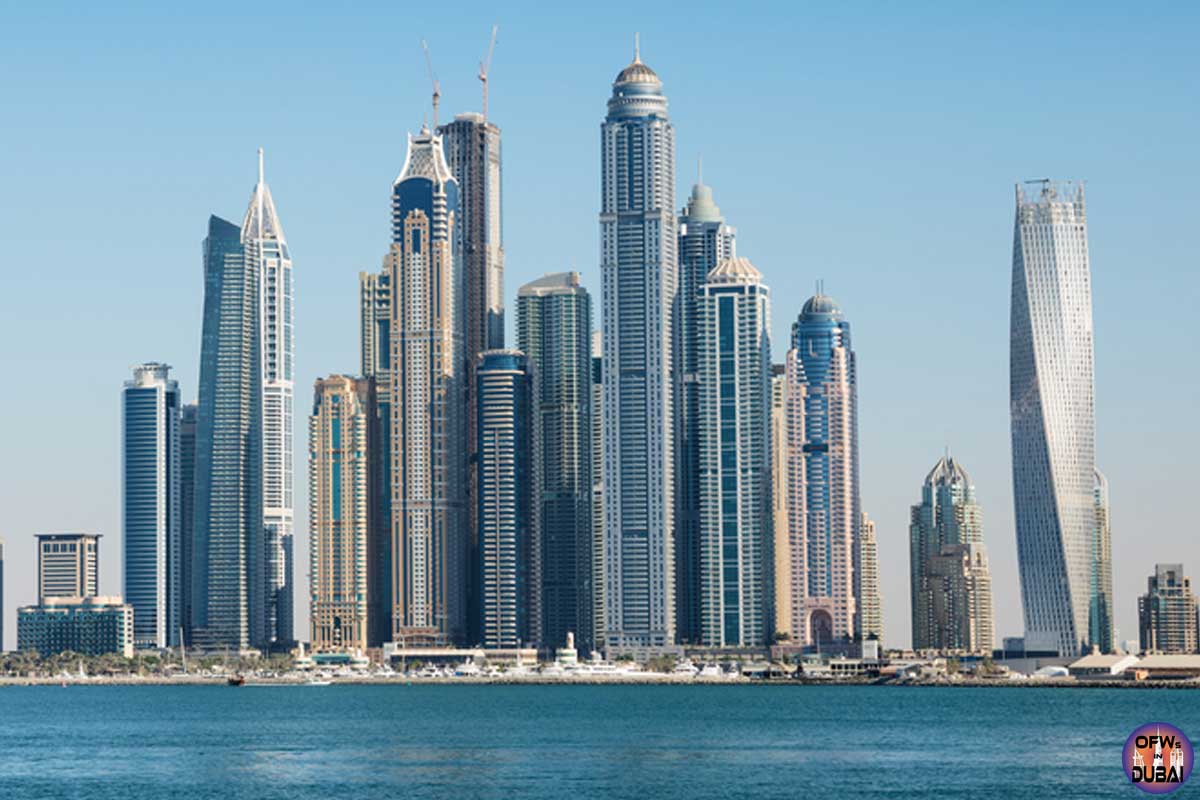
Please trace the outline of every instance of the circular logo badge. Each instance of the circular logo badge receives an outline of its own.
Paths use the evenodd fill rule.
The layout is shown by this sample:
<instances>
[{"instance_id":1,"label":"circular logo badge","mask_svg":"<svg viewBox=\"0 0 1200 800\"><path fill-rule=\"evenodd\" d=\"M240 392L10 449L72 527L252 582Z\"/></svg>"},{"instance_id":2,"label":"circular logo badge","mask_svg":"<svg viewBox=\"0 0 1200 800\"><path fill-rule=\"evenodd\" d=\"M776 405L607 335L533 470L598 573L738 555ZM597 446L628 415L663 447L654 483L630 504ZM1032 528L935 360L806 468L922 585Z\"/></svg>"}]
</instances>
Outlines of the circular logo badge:
<instances>
[{"instance_id":1,"label":"circular logo badge","mask_svg":"<svg viewBox=\"0 0 1200 800\"><path fill-rule=\"evenodd\" d=\"M1178 789L1190 777L1195 759L1191 741L1178 728L1167 723L1153 722L1140 726L1127 738L1122 755L1122 765L1127 776L1135 786L1148 793L1165 794Z\"/></svg>"}]
</instances>

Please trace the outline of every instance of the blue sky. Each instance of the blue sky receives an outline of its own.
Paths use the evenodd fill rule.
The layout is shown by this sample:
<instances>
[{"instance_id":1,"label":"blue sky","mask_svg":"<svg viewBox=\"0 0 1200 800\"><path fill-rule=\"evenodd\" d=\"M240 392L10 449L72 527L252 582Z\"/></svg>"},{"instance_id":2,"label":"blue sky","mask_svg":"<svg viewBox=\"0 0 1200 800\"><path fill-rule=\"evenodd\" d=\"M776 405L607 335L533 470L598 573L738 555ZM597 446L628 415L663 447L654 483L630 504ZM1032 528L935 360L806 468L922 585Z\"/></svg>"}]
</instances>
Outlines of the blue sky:
<instances>
[{"instance_id":1,"label":"blue sky","mask_svg":"<svg viewBox=\"0 0 1200 800\"><path fill-rule=\"evenodd\" d=\"M1190 574L1200 570L1192 487L1199 451L1195 241L1200 130L1200 18L1191 4L1013 3L987 10L932 3L660 5L609 3L580 8L464 3L413 8L392 3L299 13L289 4L211 4L199 12L158 4L118 8L25 4L0 11L0 199L0 347L10 389L0 394L5 458L0 459L0 537L6 539L5 646L15 647L15 606L34 601L34 532L82 529L102 532L102 593L120 594L119 390L131 364L149 359L173 363L185 397L195 397L202 295L200 245L208 213L240 221L255 178L255 148L265 146L267 175L296 261L298 410L306 409L315 376L357 370L357 271L377 270L388 242L388 189L403 161L405 138L427 116L429 88L419 41L428 38L442 86L442 118L480 106L476 69L494 21L501 26L491 76L490 116L503 128L506 297L543 272L577 268L597 293L599 129L611 80L632 56L633 33L640 30L643 57L663 78L678 136L677 205L683 205L699 156L719 206L772 288L776 358L782 359L791 322L819 278L851 319L859 359L864 506L879 524L887 644L908 644L907 524L924 475L948 445L976 479L991 554L999 634L1021 633L1008 436L1008 326L1014 181L1045 176L1087 180L1096 328L1098 459L1111 480L1117 621L1121 638L1136 638L1136 596L1156 561L1182 560ZM297 425L298 516L305 515L303 418ZM306 557L296 570L303 609Z\"/></svg>"}]
</instances>

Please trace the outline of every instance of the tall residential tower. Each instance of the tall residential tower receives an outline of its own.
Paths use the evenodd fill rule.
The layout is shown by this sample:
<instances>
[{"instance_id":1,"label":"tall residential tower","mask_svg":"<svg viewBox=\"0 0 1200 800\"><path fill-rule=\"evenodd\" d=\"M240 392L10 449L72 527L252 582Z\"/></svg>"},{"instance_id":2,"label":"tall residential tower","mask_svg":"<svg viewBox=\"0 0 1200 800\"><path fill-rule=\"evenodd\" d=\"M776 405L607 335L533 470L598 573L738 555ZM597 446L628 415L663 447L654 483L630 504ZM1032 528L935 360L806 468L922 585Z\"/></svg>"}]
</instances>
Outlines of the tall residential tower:
<instances>
[{"instance_id":1,"label":"tall residential tower","mask_svg":"<svg viewBox=\"0 0 1200 800\"><path fill-rule=\"evenodd\" d=\"M509 648L539 645L542 629L542 599L539 482L538 418L534 411L534 384L527 356L516 350L489 350L480 355L475 369L479 452L477 461L480 631L481 643L488 648Z\"/></svg>"},{"instance_id":2,"label":"tall residential tower","mask_svg":"<svg viewBox=\"0 0 1200 800\"><path fill-rule=\"evenodd\" d=\"M151 362L134 368L132 380L126 381L122 391L122 541L124 600L134 608L134 644L136 648L161 649L178 644L181 624L182 578L180 478L180 400L177 383L169 377L169 365Z\"/></svg>"},{"instance_id":3,"label":"tall residential tower","mask_svg":"<svg viewBox=\"0 0 1200 800\"><path fill-rule=\"evenodd\" d=\"M938 461L924 480L920 504L912 506L910 521L910 563L912 636L913 650L961 651L975 653L990 653L994 643L994 630L991 582L986 551L983 544L981 511L975 499L975 488L968 474L959 462L947 455Z\"/></svg>"},{"instance_id":4,"label":"tall residential tower","mask_svg":"<svg viewBox=\"0 0 1200 800\"><path fill-rule=\"evenodd\" d=\"M1094 644L1089 627L1096 572L1095 456L1092 301L1083 185L1038 181L1016 186L1016 210L1013 247L1010 358L1011 435L1016 531L1027 647L1055 650L1065 656L1086 652Z\"/></svg>"},{"instance_id":5,"label":"tall residential tower","mask_svg":"<svg viewBox=\"0 0 1200 800\"><path fill-rule=\"evenodd\" d=\"M372 508L368 491L372 388L371 379L333 376L315 381L312 413L309 419L310 594L310 628L313 651L364 650L368 647L368 616L373 605L368 580L369 539Z\"/></svg>"},{"instance_id":6,"label":"tall residential tower","mask_svg":"<svg viewBox=\"0 0 1200 800\"><path fill-rule=\"evenodd\" d=\"M468 463L467 356L465 342L463 275L455 257L459 201L458 184L444 158L441 138L424 128L418 135L409 137L405 163L392 188L392 245L385 265L391 293L390 349L391 547L392 640L409 647L466 642L467 630L468 549L473 536L470 529Z\"/></svg>"},{"instance_id":7,"label":"tall residential tower","mask_svg":"<svg viewBox=\"0 0 1200 800\"><path fill-rule=\"evenodd\" d=\"M858 629L859 599L858 555L861 512L859 489L856 358L851 346L850 326L832 298L819 293L805 303L792 331L792 346L787 355L788 520L791 557L791 639L794 644L826 650L830 644L852 638Z\"/></svg>"},{"instance_id":8,"label":"tall residential tower","mask_svg":"<svg viewBox=\"0 0 1200 800\"><path fill-rule=\"evenodd\" d=\"M601 132L602 164L600 228L603 318L605 594L606 646L611 652L643 653L675 647L675 473L674 361L678 275L674 184L674 133L660 79L635 53L635 59L616 76Z\"/></svg>"},{"instance_id":9,"label":"tall residential tower","mask_svg":"<svg viewBox=\"0 0 1200 800\"><path fill-rule=\"evenodd\" d=\"M699 352L703 343L700 331L700 291L711 271L726 260L735 257L735 229L727 225L713 200L711 188L698 181L693 187L691 197L678 218L679 284L677 318L675 403L677 408L676 451L676 614L679 640L696 643L701 640L700 515L700 477Z\"/></svg>"},{"instance_id":10,"label":"tall residential tower","mask_svg":"<svg viewBox=\"0 0 1200 800\"><path fill-rule=\"evenodd\" d=\"M192 572L192 630L195 643L212 648L227 647L242 650L267 644L266 575L263 515L261 335L260 274L254 259L248 257L240 228L213 215L203 247L205 283L196 437L194 534Z\"/></svg>"},{"instance_id":11,"label":"tall residential tower","mask_svg":"<svg viewBox=\"0 0 1200 800\"><path fill-rule=\"evenodd\" d=\"M517 345L528 357L534 380L535 396L532 409L538 430L540 540L542 568L543 647L562 648L570 631L585 653L594 648L593 593L593 498L592 453L594 419L591 344L591 301L576 272L548 274L519 288L517 302Z\"/></svg>"},{"instance_id":12,"label":"tall residential tower","mask_svg":"<svg viewBox=\"0 0 1200 800\"><path fill-rule=\"evenodd\" d=\"M699 476L699 579L700 643L715 647L764 647L769 644L774 596L773 526L771 520L771 448L770 435L771 387L770 312L769 292L759 271L746 258L729 258L710 271L699 289L696 356L698 399L696 420Z\"/></svg>"},{"instance_id":13,"label":"tall residential tower","mask_svg":"<svg viewBox=\"0 0 1200 800\"><path fill-rule=\"evenodd\" d=\"M258 179L242 225L242 240L249 267L257 272L260 284L262 409L263 543L264 549L264 620L263 645L286 645L294 639L293 583L294 561L294 359L292 261L271 193L263 177L263 150L259 148Z\"/></svg>"}]
</instances>

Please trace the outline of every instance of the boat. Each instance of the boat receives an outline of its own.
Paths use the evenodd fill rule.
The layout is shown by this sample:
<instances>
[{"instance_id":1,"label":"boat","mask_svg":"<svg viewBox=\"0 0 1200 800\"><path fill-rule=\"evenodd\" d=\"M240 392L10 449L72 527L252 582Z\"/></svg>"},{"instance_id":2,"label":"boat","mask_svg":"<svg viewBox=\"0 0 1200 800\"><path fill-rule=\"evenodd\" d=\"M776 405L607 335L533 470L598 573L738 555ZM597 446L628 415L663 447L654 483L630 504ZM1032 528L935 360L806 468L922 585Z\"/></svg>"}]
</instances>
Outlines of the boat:
<instances>
[{"instance_id":1,"label":"boat","mask_svg":"<svg viewBox=\"0 0 1200 800\"><path fill-rule=\"evenodd\" d=\"M305 682L303 685L308 686L328 686L332 685L332 681L313 678Z\"/></svg>"},{"instance_id":2,"label":"boat","mask_svg":"<svg viewBox=\"0 0 1200 800\"><path fill-rule=\"evenodd\" d=\"M245 678L241 674L238 674L227 677L227 684L230 686L234 686L239 687L245 685Z\"/></svg>"}]
</instances>

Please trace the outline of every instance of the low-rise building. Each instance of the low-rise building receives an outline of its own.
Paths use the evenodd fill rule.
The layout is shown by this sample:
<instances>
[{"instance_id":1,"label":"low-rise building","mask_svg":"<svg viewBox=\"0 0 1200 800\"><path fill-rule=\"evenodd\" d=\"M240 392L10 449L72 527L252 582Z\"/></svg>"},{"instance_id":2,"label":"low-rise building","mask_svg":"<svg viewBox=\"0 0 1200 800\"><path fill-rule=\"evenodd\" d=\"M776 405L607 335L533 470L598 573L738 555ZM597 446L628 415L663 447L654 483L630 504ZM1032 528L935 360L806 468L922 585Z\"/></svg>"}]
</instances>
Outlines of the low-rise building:
<instances>
[{"instance_id":1,"label":"low-rise building","mask_svg":"<svg viewBox=\"0 0 1200 800\"><path fill-rule=\"evenodd\" d=\"M1170 680L1191 679L1200 677L1200 654L1178 654L1174 655L1158 654L1152 654L1145 657L1132 669L1138 680Z\"/></svg>"},{"instance_id":2,"label":"low-rise building","mask_svg":"<svg viewBox=\"0 0 1200 800\"><path fill-rule=\"evenodd\" d=\"M1140 662L1137 655L1092 653L1068 665L1068 671L1071 676L1079 680L1100 680L1120 677Z\"/></svg>"},{"instance_id":3,"label":"low-rise building","mask_svg":"<svg viewBox=\"0 0 1200 800\"><path fill-rule=\"evenodd\" d=\"M49 656L68 651L90 656L114 653L130 658L134 655L133 608L118 597L92 596L91 597L46 597L41 604L18 609L18 649L22 651L35 651L42 656Z\"/></svg>"}]
</instances>

